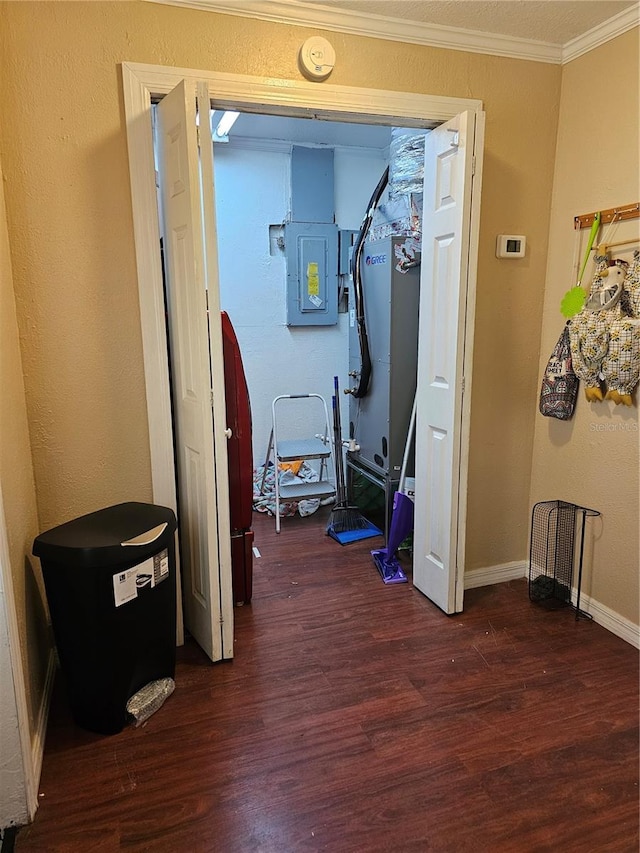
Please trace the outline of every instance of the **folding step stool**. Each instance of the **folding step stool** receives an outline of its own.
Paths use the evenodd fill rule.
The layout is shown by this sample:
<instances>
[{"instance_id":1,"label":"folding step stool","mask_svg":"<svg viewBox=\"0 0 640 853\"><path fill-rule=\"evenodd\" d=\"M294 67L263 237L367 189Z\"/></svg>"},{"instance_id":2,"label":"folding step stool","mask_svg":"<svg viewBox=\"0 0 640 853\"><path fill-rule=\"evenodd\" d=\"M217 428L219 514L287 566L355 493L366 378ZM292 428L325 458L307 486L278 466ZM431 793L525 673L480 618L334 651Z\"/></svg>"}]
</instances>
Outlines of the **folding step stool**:
<instances>
[{"instance_id":1,"label":"folding step stool","mask_svg":"<svg viewBox=\"0 0 640 853\"><path fill-rule=\"evenodd\" d=\"M279 395L272 401L272 427L264 467L260 492L263 493L267 470L273 453L273 458L275 473L275 517L276 533L280 532L280 501L312 499L316 498L325 499L336 495L335 474L333 482L329 476L328 463L331 459L332 471L335 472L335 461L333 455L333 447L330 437L330 428L328 410L324 398L317 394ZM325 429L323 437L315 436L313 438L293 439L282 438L282 434L288 432L282 423L283 402L297 399L318 400L321 405L324 417ZM279 484L279 463L303 460L320 459L319 481L288 484ZM279 425L277 415L277 408L281 411Z\"/></svg>"}]
</instances>

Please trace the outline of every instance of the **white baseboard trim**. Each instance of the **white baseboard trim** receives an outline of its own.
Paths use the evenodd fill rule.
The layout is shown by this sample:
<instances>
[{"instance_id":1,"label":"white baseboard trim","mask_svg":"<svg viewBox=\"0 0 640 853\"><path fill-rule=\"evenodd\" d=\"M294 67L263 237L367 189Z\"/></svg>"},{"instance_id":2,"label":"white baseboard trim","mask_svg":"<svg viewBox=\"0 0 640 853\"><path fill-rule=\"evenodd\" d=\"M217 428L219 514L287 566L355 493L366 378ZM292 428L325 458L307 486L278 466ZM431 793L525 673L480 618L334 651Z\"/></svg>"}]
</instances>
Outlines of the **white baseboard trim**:
<instances>
[{"instance_id":1,"label":"white baseboard trim","mask_svg":"<svg viewBox=\"0 0 640 853\"><path fill-rule=\"evenodd\" d=\"M595 622L630 644L636 648L640 648L640 627L596 600L581 592L580 609L592 616ZM470 571L465 574L464 581L465 589L470 589L525 578L529 576L529 566L528 561L516 561ZM577 592L575 587L572 591L572 603L576 606Z\"/></svg>"},{"instance_id":2,"label":"white baseboard trim","mask_svg":"<svg viewBox=\"0 0 640 853\"><path fill-rule=\"evenodd\" d=\"M37 790L40 780L50 706L57 664L57 659L55 648L51 648L48 660L44 686L32 748L33 777L35 786L36 805L37 807Z\"/></svg>"},{"instance_id":3,"label":"white baseboard trim","mask_svg":"<svg viewBox=\"0 0 640 853\"><path fill-rule=\"evenodd\" d=\"M630 644L636 648L640 648L640 627L624 617L587 595L581 592L580 603L580 610L592 616L595 622ZM572 591L572 603L576 606L577 592L575 587Z\"/></svg>"},{"instance_id":4,"label":"white baseboard trim","mask_svg":"<svg viewBox=\"0 0 640 853\"><path fill-rule=\"evenodd\" d=\"M525 561L514 561L494 566L465 572L464 581L465 590L524 578L528 576L528 563Z\"/></svg>"}]
</instances>

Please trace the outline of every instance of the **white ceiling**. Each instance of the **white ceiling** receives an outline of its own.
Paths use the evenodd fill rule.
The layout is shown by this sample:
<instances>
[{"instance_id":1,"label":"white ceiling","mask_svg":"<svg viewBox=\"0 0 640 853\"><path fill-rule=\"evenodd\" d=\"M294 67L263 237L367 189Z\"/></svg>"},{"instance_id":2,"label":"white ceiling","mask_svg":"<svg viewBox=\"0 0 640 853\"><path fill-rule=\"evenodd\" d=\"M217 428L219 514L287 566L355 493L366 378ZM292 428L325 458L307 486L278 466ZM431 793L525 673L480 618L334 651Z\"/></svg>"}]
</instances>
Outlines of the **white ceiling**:
<instances>
[{"instance_id":1,"label":"white ceiling","mask_svg":"<svg viewBox=\"0 0 640 853\"><path fill-rule=\"evenodd\" d=\"M369 16L379 16L409 23L431 24L563 45L606 21L628 8L637 5L637 0L324 0L320 3L313 0L298 0L297 5L312 9L328 9L354 12Z\"/></svg>"}]
</instances>

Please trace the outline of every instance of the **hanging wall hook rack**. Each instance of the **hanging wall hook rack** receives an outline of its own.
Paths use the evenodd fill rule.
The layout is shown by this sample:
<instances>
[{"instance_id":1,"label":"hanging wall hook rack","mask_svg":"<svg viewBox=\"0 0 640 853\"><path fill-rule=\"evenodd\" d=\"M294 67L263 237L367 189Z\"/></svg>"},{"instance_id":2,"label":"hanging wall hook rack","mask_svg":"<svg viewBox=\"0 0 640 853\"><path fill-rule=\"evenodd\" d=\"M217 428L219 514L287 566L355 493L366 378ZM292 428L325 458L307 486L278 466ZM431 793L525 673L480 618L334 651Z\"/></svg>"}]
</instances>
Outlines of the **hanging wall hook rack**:
<instances>
[{"instance_id":1,"label":"hanging wall hook rack","mask_svg":"<svg viewBox=\"0 0 640 853\"><path fill-rule=\"evenodd\" d=\"M601 216L600 219L601 224L606 224L614 220L618 222L633 219L640 217L640 202L634 203L600 211ZM574 217L574 230L580 230L591 226L596 216L596 212L592 212Z\"/></svg>"}]
</instances>

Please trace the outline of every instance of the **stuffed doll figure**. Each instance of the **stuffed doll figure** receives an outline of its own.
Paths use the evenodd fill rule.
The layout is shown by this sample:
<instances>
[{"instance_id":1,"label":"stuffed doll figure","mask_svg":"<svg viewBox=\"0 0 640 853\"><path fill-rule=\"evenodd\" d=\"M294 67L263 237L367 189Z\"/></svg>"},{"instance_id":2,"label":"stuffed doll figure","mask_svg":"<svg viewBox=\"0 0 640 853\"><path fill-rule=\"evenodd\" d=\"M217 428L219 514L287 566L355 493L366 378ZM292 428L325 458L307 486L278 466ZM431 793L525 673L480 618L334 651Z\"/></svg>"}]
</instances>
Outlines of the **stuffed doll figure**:
<instances>
[{"instance_id":1,"label":"stuffed doll figure","mask_svg":"<svg viewBox=\"0 0 640 853\"><path fill-rule=\"evenodd\" d=\"M608 265L606 254L596 257L596 271L587 301L581 312L572 319L569 330L574 372L585 384L585 394L588 401L593 402L607 399L626 406L632 406L632 394L640 378L640 251L636 250L631 265L619 259Z\"/></svg>"},{"instance_id":2,"label":"stuffed doll figure","mask_svg":"<svg viewBox=\"0 0 640 853\"><path fill-rule=\"evenodd\" d=\"M632 406L632 393L640 378L640 251L636 250L633 260L624 278L624 287L609 325L609 347L601 365L601 372L608 390L605 398L626 406Z\"/></svg>"},{"instance_id":3,"label":"stuffed doll figure","mask_svg":"<svg viewBox=\"0 0 640 853\"><path fill-rule=\"evenodd\" d=\"M609 330L606 316L611 309L603 306L608 305L605 282L609 275L608 259L606 255L596 256L596 270L587 303L580 313L573 317L569 325L569 331L573 370L585 386L585 396L589 402L602 401L604 398L601 375L601 367L609 347ZM602 307L598 311L592 308L602 303Z\"/></svg>"}]
</instances>

